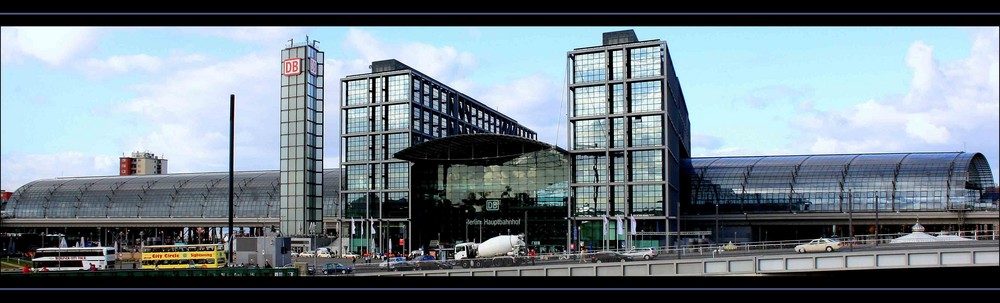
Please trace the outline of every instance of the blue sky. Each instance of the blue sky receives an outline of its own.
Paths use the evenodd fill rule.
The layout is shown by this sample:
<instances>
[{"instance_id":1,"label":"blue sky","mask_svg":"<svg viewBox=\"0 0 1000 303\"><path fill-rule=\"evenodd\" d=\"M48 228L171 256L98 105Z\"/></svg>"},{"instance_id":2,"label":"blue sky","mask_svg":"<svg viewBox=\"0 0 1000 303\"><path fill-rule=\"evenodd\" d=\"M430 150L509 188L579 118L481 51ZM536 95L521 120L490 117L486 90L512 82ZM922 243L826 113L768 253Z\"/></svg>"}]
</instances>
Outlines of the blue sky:
<instances>
[{"instance_id":1,"label":"blue sky","mask_svg":"<svg viewBox=\"0 0 1000 303\"><path fill-rule=\"evenodd\" d=\"M170 173L226 171L228 163L228 95L237 94L237 170L278 169L278 121L279 51L288 40L316 39L327 57L327 96L339 96L339 77L367 72L370 61L395 58L495 108L535 130L540 140L566 146L564 85L566 50L600 44L602 32L628 29L624 27L165 27L128 28L2 27L0 73L0 187L10 192L33 180L66 176L116 175L118 157L139 149L167 157ZM985 153L996 175L1000 152L1000 115L997 28L920 27L632 27L641 40L666 39L686 99L692 125L693 155L702 156L966 150ZM337 167L339 114L334 106L327 107L326 167Z\"/></svg>"}]
</instances>

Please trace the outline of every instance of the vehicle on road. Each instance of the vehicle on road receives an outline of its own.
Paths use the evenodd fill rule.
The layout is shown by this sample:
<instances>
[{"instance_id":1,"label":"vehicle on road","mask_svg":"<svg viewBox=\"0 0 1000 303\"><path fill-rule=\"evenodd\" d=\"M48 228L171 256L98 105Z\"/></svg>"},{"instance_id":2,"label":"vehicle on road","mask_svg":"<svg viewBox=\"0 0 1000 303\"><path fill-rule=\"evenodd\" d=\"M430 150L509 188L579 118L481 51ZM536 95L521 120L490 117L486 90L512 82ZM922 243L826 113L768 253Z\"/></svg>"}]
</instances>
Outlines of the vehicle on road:
<instances>
[{"instance_id":1,"label":"vehicle on road","mask_svg":"<svg viewBox=\"0 0 1000 303\"><path fill-rule=\"evenodd\" d=\"M333 253L330 248L326 247L321 247L316 250L316 257L325 258L333 258Z\"/></svg>"},{"instance_id":2,"label":"vehicle on road","mask_svg":"<svg viewBox=\"0 0 1000 303\"><path fill-rule=\"evenodd\" d=\"M500 266L515 266L525 264L530 261L525 250L524 235L501 235L489 239L481 243L464 243L455 245L455 262L463 268L474 268Z\"/></svg>"},{"instance_id":3,"label":"vehicle on road","mask_svg":"<svg viewBox=\"0 0 1000 303\"><path fill-rule=\"evenodd\" d=\"M177 244L173 245L147 245L142 248L141 259L141 269L171 269L194 268L217 268L224 267L226 263L226 251L223 244Z\"/></svg>"},{"instance_id":4,"label":"vehicle on road","mask_svg":"<svg viewBox=\"0 0 1000 303\"><path fill-rule=\"evenodd\" d=\"M452 269L453 267L449 262L437 260L424 260L420 261L411 261L415 268L415 270L429 270L448 269Z\"/></svg>"},{"instance_id":5,"label":"vehicle on road","mask_svg":"<svg viewBox=\"0 0 1000 303\"><path fill-rule=\"evenodd\" d=\"M355 259L360 258L360 255L358 253L352 252L345 252L341 257L341 258L350 259Z\"/></svg>"},{"instance_id":6,"label":"vehicle on road","mask_svg":"<svg viewBox=\"0 0 1000 303\"><path fill-rule=\"evenodd\" d=\"M623 253L623 255L630 257L633 260L638 260L640 259L645 260L649 260L657 258L657 251L653 248L642 248L640 249L630 250Z\"/></svg>"},{"instance_id":7,"label":"vehicle on road","mask_svg":"<svg viewBox=\"0 0 1000 303\"><path fill-rule=\"evenodd\" d=\"M323 273L327 275L342 274L349 274L353 272L353 268L345 265L341 263L326 263L323 268Z\"/></svg>"},{"instance_id":8,"label":"vehicle on road","mask_svg":"<svg viewBox=\"0 0 1000 303\"><path fill-rule=\"evenodd\" d=\"M395 271L403 271L414 270L415 266L413 262L406 260L406 257L394 257L382 262L378 265L380 269L384 270Z\"/></svg>"},{"instance_id":9,"label":"vehicle on road","mask_svg":"<svg viewBox=\"0 0 1000 303\"><path fill-rule=\"evenodd\" d=\"M34 268L41 270L52 271L87 270L92 267L99 270L115 268L116 256L115 247L54 247L52 248L38 248L35 252L34 256L32 260Z\"/></svg>"},{"instance_id":10,"label":"vehicle on road","mask_svg":"<svg viewBox=\"0 0 1000 303\"><path fill-rule=\"evenodd\" d=\"M816 252L821 252L825 251L828 252L839 251L844 245L844 243L833 239L827 238L820 238L812 240L808 243L795 246L794 250L799 253Z\"/></svg>"},{"instance_id":11,"label":"vehicle on road","mask_svg":"<svg viewBox=\"0 0 1000 303\"><path fill-rule=\"evenodd\" d=\"M589 254L586 256L592 263L613 262L623 262L628 260L632 260L632 257L617 252L611 251L603 251Z\"/></svg>"}]
</instances>

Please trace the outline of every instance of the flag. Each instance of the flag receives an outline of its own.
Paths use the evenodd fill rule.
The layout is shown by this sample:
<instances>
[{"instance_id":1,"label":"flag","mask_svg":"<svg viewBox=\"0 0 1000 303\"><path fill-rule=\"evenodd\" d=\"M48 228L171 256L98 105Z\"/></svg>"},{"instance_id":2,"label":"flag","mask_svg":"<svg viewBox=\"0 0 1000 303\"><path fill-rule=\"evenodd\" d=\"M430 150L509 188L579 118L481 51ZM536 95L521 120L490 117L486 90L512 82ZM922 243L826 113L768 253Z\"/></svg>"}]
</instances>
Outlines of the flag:
<instances>
[{"instance_id":1,"label":"flag","mask_svg":"<svg viewBox=\"0 0 1000 303\"><path fill-rule=\"evenodd\" d=\"M371 234L375 234L376 232L375 226L374 223L375 223L374 220L370 219L369 218L370 224L370 230Z\"/></svg>"},{"instance_id":2,"label":"flag","mask_svg":"<svg viewBox=\"0 0 1000 303\"><path fill-rule=\"evenodd\" d=\"M632 216L631 219L631 233L632 235L636 235L637 233L637 224L635 216Z\"/></svg>"},{"instance_id":3,"label":"flag","mask_svg":"<svg viewBox=\"0 0 1000 303\"><path fill-rule=\"evenodd\" d=\"M608 234L608 220L606 216L604 217L603 218L603 234L606 235Z\"/></svg>"},{"instance_id":4,"label":"flag","mask_svg":"<svg viewBox=\"0 0 1000 303\"><path fill-rule=\"evenodd\" d=\"M618 215L620 216L616 216L617 222L616 226L617 228L617 233L618 235L622 235L624 234L624 230L622 216Z\"/></svg>"},{"instance_id":5,"label":"flag","mask_svg":"<svg viewBox=\"0 0 1000 303\"><path fill-rule=\"evenodd\" d=\"M351 235L353 236L355 233L355 223L354 218L351 218Z\"/></svg>"}]
</instances>

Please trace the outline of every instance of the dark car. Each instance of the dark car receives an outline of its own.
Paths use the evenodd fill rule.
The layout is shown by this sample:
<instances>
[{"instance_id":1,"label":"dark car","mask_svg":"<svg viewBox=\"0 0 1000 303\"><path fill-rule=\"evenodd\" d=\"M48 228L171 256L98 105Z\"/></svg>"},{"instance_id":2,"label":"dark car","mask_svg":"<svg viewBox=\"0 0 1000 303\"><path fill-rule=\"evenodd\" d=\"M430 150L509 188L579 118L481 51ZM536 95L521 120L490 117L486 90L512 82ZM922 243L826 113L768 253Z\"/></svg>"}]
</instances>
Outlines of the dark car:
<instances>
[{"instance_id":1,"label":"dark car","mask_svg":"<svg viewBox=\"0 0 1000 303\"><path fill-rule=\"evenodd\" d=\"M327 275L340 274L349 274L353 272L353 268L345 265L341 263L326 263L323 269L323 273Z\"/></svg>"},{"instance_id":2,"label":"dark car","mask_svg":"<svg viewBox=\"0 0 1000 303\"><path fill-rule=\"evenodd\" d=\"M613 262L623 262L632 259L628 256L617 252L612 252L599 252L590 254L586 256L592 263Z\"/></svg>"},{"instance_id":3,"label":"dark car","mask_svg":"<svg viewBox=\"0 0 1000 303\"><path fill-rule=\"evenodd\" d=\"M448 269L452 269L453 265L448 262L436 260L426 260L422 261L410 261L414 264L415 270L429 270Z\"/></svg>"}]
</instances>

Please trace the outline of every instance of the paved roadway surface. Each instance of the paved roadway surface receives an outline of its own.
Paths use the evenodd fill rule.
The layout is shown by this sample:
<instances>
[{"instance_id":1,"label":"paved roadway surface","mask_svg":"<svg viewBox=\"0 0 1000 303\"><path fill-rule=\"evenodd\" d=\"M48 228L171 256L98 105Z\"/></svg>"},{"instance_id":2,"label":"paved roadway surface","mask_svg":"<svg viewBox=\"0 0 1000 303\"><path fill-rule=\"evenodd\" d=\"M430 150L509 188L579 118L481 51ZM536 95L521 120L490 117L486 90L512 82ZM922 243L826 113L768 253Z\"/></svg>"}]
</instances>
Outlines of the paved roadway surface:
<instances>
[{"instance_id":1,"label":"paved roadway surface","mask_svg":"<svg viewBox=\"0 0 1000 303\"><path fill-rule=\"evenodd\" d=\"M968 241L921 243L862 245L842 248L841 252L882 251L907 250L917 249L940 248L992 247L1000 246L1000 241L994 240ZM742 251L728 251L720 253L714 253L708 249L701 252L686 252L679 255L673 253L659 255L655 260L678 259L688 259L722 257L777 255L796 253L790 248ZM337 262L354 267L354 275L362 275L384 271L386 270L378 266L381 260L372 260L370 264L365 264L363 258L352 265L351 259L333 258L292 258L296 262L305 262L311 265L315 263L320 270L327 263ZM538 266L573 263L580 263L579 254L574 254L574 258L568 260L555 258L547 260L537 260L534 266ZM650 262L642 260L626 262ZM321 273L317 272L316 276L325 276ZM523 266L533 266L529 264Z\"/></svg>"}]
</instances>

